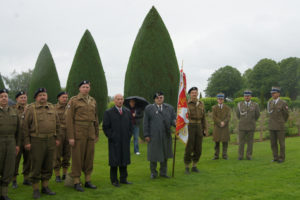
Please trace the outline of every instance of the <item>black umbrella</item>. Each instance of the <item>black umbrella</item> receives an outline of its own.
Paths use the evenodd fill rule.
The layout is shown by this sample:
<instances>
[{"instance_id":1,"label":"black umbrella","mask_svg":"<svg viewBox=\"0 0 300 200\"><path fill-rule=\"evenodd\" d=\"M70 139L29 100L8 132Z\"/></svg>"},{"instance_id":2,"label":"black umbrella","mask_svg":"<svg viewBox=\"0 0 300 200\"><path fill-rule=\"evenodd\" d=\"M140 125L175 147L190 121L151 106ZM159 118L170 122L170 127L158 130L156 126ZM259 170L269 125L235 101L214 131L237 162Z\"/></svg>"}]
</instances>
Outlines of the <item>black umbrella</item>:
<instances>
[{"instance_id":1,"label":"black umbrella","mask_svg":"<svg viewBox=\"0 0 300 200\"><path fill-rule=\"evenodd\" d=\"M135 106L136 108L140 108L144 110L144 109L149 103L145 98L137 96L131 96L126 98L125 97L124 106L127 106L125 107L130 108L129 101L131 100L135 100Z\"/></svg>"}]
</instances>

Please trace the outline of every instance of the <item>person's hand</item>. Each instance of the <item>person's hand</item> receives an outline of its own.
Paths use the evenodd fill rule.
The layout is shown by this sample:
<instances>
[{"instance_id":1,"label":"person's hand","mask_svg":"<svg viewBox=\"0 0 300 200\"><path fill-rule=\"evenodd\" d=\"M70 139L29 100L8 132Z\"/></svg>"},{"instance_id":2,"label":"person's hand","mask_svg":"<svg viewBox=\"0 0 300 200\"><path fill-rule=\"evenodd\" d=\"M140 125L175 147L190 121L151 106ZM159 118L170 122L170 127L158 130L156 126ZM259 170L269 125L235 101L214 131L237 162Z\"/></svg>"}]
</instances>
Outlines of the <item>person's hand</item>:
<instances>
[{"instance_id":1,"label":"person's hand","mask_svg":"<svg viewBox=\"0 0 300 200\"><path fill-rule=\"evenodd\" d=\"M150 141L150 137L145 137L145 141L149 143Z\"/></svg>"},{"instance_id":2,"label":"person's hand","mask_svg":"<svg viewBox=\"0 0 300 200\"><path fill-rule=\"evenodd\" d=\"M75 144L75 140L73 139L69 139L69 144L72 146L76 145Z\"/></svg>"},{"instance_id":3,"label":"person's hand","mask_svg":"<svg viewBox=\"0 0 300 200\"><path fill-rule=\"evenodd\" d=\"M31 147L31 144L27 144L26 146L25 144L25 149L29 151L30 151Z\"/></svg>"},{"instance_id":4,"label":"person's hand","mask_svg":"<svg viewBox=\"0 0 300 200\"><path fill-rule=\"evenodd\" d=\"M208 136L208 131L206 130L202 132L204 133L203 134L204 136Z\"/></svg>"},{"instance_id":5,"label":"person's hand","mask_svg":"<svg viewBox=\"0 0 300 200\"><path fill-rule=\"evenodd\" d=\"M97 143L99 139L99 138L100 137L96 136L94 141L96 142L94 143Z\"/></svg>"},{"instance_id":6,"label":"person's hand","mask_svg":"<svg viewBox=\"0 0 300 200\"><path fill-rule=\"evenodd\" d=\"M224 128L225 124L222 120L221 125L222 128L223 126Z\"/></svg>"},{"instance_id":7,"label":"person's hand","mask_svg":"<svg viewBox=\"0 0 300 200\"><path fill-rule=\"evenodd\" d=\"M59 146L60 145L60 141L58 140L56 140L56 146Z\"/></svg>"},{"instance_id":8,"label":"person's hand","mask_svg":"<svg viewBox=\"0 0 300 200\"><path fill-rule=\"evenodd\" d=\"M17 156L20 151L20 147L18 146L16 146L16 154Z\"/></svg>"},{"instance_id":9,"label":"person's hand","mask_svg":"<svg viewBox=\"0 0 300 200\"><path fill-rule=\"evenodd\" d=\"M136 113L132 113L132 116L135 117L136 115Z\"/></svg>"}]
</instances>

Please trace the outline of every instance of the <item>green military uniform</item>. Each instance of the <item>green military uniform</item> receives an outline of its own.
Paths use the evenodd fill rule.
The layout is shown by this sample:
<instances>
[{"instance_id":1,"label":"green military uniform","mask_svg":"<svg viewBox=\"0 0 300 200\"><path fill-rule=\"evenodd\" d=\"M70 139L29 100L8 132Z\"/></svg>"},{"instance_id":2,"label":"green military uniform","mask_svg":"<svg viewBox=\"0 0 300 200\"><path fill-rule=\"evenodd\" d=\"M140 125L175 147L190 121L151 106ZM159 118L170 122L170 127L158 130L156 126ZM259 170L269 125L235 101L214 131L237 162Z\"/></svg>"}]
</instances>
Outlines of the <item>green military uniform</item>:
<instances>
[{"instance_id":1,"label":"green military uniform","mask_svg":"<svg viewBox=\"0 0 300 200\"><path fill-rule=\"evenodd\" d=\"M32 166L30 176L34 191L38 190L39 186L39 182L42 181L42 188L48 188L48 182L52 175L53 167L53 159L56 145L55 141L59 135L60 128L60 124L58 116L53 105L47 102L45 105L42 105L37 102L29 104L25 112L24 125L23 127L24 131L24 139L25 145L31 144L30 154L31 158L31 162Z\"/></svg>"},{"instance_id":2,"label":"green military uniform","mask_svg":"<svg viewBox=\"0 0 300 200\"><path fill-rule=\"evenodd\" d=\"M256 103L251 101L247 102L243 101L238 103L237 110L237 116L240 121L239 122L239 143L238 158L241 160L244 156L244 147L245 143L247 143L247 147L246 158L249 160L253 159L252 158L253 144L254 133L256 128L256 122L258 119L260 115L259 105Z\"/></svg>"},{"instance_id":3,"label":"green military uniform","mask_svg":"<svg viewBox=\"0 0 300 200\"><path fill-rule=\"evenodd\" d=\"M15 161L16 155L16 145L19 146L20 142L19 133L20 131L19 118L15 109L11 107L0 107L0 191L1 197L7 197L8 185L12 179L14 174Z\"/></svg>"},{"instance_id":4,"label":"green military uniform","mask_svg":"<svg viewBox=\"0 0 300 200\"><path fill-rule=\"evenodd\" d=\"M24 136L22 130L22 126L24 119L24 110L26 105L24 106L18 103L17 104L13 106L17 112L18 115L20 120L20 125L21 129L20 136L20 150L16 158L14 177L15 182L16 181L16 177L20 174L18 173L19 169L19 165L21 160L22 154L23 156L23 171L22 173L24 177L24 183L27 182L29 182L29 177L31 164L30 159L30 152L24 148Z\"/></svg>"},{"instance_id":5,"label":"green military uniform","mask_svg":"<svg viewBox=\"0 0 300 200\"><path fill-rule=\"evenodd\" d=\"M99 134L99 126L97 113L96 100L90 96L84 96L80 93L76 96L72 97L68 103L67 107L66 122L67 130L67 134L69 139L75 139L75 146L72 147L72 160L71 175L73 178L75 185L80 183L81 172L84 172L85 176L85 181L86 183L91 181L91 175L93 170L93 166L95 146L95 140Z\"/></svg>"},{"instance_id":6,"label":"green military uniform","mask_svg":"<svg viewBox=\"0 0 300 200\"><path fill-rule=\"evenodd\" d=\"M63 105L59 103L58 102L55 106L55 108L60 120L60 129L61 127L60 135L61 133L60 140L60 144L57 148L56 146L56 153L54 163L54 168L55 174L56 176L60 176L60 169L62 166L63 170L63 175L66 175L67 173L68 167L70 166L71 148L67 137L66 126L65 116L66 112L66 105ZM62 157L62 161L61 159Z\"/></svg>"},{"instance_id":7,"label":"green military uniform","mask_svg":"<svg viewBox=\"0 0 300 200\"><path fill-rule=\"evenodd\" d=\"M222 157L227 160L227 153L228 143L230 139L229 127L229 123L231 116L231 110L227 105L223 104L219 104L214 106L213 106L212 110L213 114L214 127L213 134L213 139L215 142L215 154L214 158L217 159L219 158L220 146L220 142L222 142L223 149L222 152ZM222 120L225 124L224 127L221 127L221 124Z\"/></svg>"},{"instance_id":8,"label":"green military uniform","mask_svg":"<svg viewBox=\"0 0 300 200\"><path fill-rule=\"evenodd\" d=\"M188 102L188 117L189 121L188 128L188 134L189 132L186 148L185 147L184 161L186 165L190 164L191 162L196 163L199 161L202 151L202 143L204 131L206 132L207 126L206 122L204 104L202 101L198 100L194 101L190 100Z\"/></svg>"},{"instance_id":9,"label":"green military uniform","mask_svg":"<svg viewBox=\"0 0 300 200\"><path fill-rule=\"evenodd\" d=\"M284 125L287 120L289 116L289 113L287 103L279 98L276 100L270 100L268 103L269 124L270 138L272 151L273 153L274 161L284 162L285 158L285 127ZM280 150L280 154L278 157L278 142L279 140Z\"/></svg>"}]
</instances>

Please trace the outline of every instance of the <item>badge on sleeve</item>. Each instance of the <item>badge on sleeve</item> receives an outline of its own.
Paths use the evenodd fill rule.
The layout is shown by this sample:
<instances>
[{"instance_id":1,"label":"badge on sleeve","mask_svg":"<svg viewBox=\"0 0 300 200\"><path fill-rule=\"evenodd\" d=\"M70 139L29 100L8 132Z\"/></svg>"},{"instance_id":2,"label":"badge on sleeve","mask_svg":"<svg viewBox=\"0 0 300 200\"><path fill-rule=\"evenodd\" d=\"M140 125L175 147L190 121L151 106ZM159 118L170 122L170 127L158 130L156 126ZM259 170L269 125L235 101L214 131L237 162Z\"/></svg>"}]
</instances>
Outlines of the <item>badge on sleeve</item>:
<instances>
[{"instance_id":1,"label":"badge on sleeve","mask_svg":"<svg viewBox=\"0 0 300 200\"><path fill-rule=\"evenodd\" d=\"M68 104L67 106L68 110L70 108L70 104Z\"/></svg>"}]
</instances>

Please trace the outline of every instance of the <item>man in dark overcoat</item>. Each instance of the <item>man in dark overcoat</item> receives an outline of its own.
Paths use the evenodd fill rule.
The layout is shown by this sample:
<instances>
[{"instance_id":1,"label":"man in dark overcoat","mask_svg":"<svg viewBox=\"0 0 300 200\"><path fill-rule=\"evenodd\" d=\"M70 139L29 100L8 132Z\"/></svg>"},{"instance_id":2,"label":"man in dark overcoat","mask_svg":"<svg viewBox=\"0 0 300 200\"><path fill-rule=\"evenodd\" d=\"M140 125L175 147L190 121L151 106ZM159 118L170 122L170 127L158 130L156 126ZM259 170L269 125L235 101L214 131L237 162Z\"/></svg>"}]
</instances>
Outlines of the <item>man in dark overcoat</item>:
<instances>
[{"instance_id":1,"label":"man in dark overcoat","mask_svg":"<svg viewBox=\"0 0 300 200\"><path fill-rule=\"evenodd\" d=\"M144 135L145 139L148 143L148 153L147 157L150 162L151 178L153 179L157 177L158 173L156 169L157 165L157 162L160 162L160 176L166 178L170 178L167 175L167 159L173 157L172 146L172 140L171 133L170 129L172 125L175 126L176 122L176 115L174 109L171 105L164 103L164 96L162 92L157 92L154 96L155 103L149 105L145 108L144 121Z\"/></svg>"},{"instance_id":2,"label":"man in dark overcoat","mask_svg":"<svg viewBox=\"0 0 300 200\"><path fill-rule=\"evenodd\" d=\"M132 134L132 130L131 113L127 108L123 107L124 97L120 94L116 94L114 100L115 106L105 111L103 119L103 130L108 139L109 151L110 178L112 185L118 187L121 185L118 183L127 184L132 184L126 180L128 175L127 171L127 167L130 163L130 139ZM119 167L120 175L120 183L117 176L117 171Z\"/></svg>"}]
</instances>

